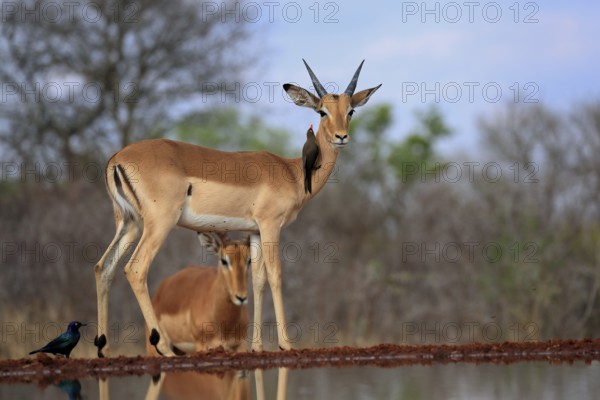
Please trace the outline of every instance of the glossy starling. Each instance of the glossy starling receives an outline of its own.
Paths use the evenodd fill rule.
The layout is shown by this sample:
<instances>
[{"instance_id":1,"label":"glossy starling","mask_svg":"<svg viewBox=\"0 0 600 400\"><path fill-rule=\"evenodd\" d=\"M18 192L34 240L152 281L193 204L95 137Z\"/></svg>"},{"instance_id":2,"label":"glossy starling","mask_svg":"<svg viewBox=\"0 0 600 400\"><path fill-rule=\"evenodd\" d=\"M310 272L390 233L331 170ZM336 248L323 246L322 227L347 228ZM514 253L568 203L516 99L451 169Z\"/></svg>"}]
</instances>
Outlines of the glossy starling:
<instances>
[{"instance_id":1,"label":"glossy starling","mask_svg":"<svg viewBox=\"0 0 600 400\"><path fill-rule=\"evenodd\" d=\"M314 132L311 125L307 132L307 139L303 147L302 154L302 159L304 171L304 181L305 193L312 193L312 174L315 167L316 162L320 152L319 146L318 146Z\"/></svg>"},{"instance_id":2,"label":"glossy starling","mask_svg":"<svg viewBox=\"0 0 600 400\"><path fill-rule=\"evenodd\" d=\"M43 347L28 354L34 354L40 352L65 355L68 359L70 354L70 353L77 344L80 338L79 328L86 325L74 320L69 325L66 332L63 333Z\"/></svg>"}]
</instances>

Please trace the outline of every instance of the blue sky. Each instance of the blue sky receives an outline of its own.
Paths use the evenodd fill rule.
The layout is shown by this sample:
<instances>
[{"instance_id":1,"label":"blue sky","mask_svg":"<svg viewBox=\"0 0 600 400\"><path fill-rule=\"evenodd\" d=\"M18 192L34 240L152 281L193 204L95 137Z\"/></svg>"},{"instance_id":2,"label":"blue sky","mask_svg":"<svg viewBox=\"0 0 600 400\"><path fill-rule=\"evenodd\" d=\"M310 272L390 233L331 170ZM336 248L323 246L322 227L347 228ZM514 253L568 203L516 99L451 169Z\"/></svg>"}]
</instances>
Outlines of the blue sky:
<instances>
[{"instance_id":1,"label":"blue sky","mask_svg":"<svg viewBox=\"0 0 600 400\"><path fill-rule=\"evenodd\" d=\"M305 87L310 86L310 81L301 61L305 57L322 83L334 82L343 90L362 58L366 59L357 90L383 83L382 87L373 97L370 104L383 101L393 105L395 121L392 134L399 137L406 134L414 124L413 112L436 103L456 132L454 138L442 144L442 151L462 150L471 153L478 150L476 118L489 116L502 109L519 93L517 101L525 105L525 96L558 109L569 109L582 102L600 99L600 22L600 3L586 1L570 4L563 2L443 2L343 1L299 2L256 2L262 13L257 28L262 30L261 43L257 45L261 61L252 78L257 82L296 82ZM294 125L299 125L298 132L303 137L305 126L318 123L318 115L308 109L295 108L276 95L274 102L259 101L255 106L271 122L295 131ZM247 8L245 16L252 18L256 9Z\"/></svg>"}]
</instances>

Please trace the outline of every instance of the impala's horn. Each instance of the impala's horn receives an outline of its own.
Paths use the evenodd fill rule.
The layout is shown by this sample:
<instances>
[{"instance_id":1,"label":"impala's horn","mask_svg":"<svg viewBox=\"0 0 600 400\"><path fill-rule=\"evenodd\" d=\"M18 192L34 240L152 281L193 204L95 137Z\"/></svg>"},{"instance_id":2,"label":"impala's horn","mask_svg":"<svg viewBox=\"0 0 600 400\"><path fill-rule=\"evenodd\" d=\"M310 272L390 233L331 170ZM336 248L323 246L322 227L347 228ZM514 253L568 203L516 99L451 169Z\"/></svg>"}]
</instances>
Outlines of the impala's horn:
<instances>
[{"instance_id":1,"label":"impala's horn","mask_svg":"<svg viewBox=\"0 0 600 400\"><path fill-rule=\"evenodd\" d=\"M353 95L356 88L357 83L360 72L364 62L364 59L360 64L353 77L347 88L344 93L351 97Z\"/></svg>"},{"instance_id":2,"label":"impala's horn","mask_svg":"<svg viewBox=\"0 0 600 400\"><path fill-rule=\"evenodd\" d=\"M325 94L326 96L327 92L321 84L313 72L304 59L303 60L303 61L306 67L311 78L313 84L317 93L321 99Z\"/></svg>"}]
</instances>

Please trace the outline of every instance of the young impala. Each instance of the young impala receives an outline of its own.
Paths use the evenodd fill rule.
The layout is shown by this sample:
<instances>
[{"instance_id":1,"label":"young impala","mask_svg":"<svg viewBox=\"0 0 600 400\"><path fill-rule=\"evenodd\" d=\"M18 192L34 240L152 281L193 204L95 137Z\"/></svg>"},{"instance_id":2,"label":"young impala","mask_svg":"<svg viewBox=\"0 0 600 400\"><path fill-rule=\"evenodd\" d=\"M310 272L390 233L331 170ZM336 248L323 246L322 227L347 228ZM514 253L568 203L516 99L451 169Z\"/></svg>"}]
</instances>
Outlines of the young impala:
<instances>
[{"instance_id":1,"label":"young impala","mask_svg":"<svg viewBox=\"0 0 600 400\"><path fill-rule=\"evenodd\" d=\"M287 159L267 152L226 152L166 139L145 140L130 145L113 155L106 167L106 185L113 203L116 225L116 235L95 268L98 308L98 334L95 341L100 358L107 343L108 315L108 294L115 272L129 245L142 235L124 269L126 276L134 292L150 332L149 342L163 355L174 355L167 338L162 335L150 299L147 286L147 277L149 266L172 228L177 225L196 231L245 231L253 233L251 249L253 253L252 272L254 295L254 326L260 326L262 318L262 295L267 278L271 289L277 322L279 348L291 349L290 340L287 336L281 288L281 262L279 252L280 229L296 219L298 213L305 204L322 189L334 168L338 153L349 141L348 130L350 119L356 108L366 104L370 97L381 85L354 93L362 63L343 94L328 94L305 62L318 96L292 84L285 84L284 89L296 105L308 107L319 113L321 118L316 137L320 151L311 180L312 192L306 193L304 189L302 158ZM252 350L262 350L262 341L259 334L258 340L253 340Z\"/></svg>"},{"instance_id":2,"label":"young impala","mask_svg":"<svg viewBox=\"0 0 600 400\"><path fill-rule=\"evenodd\" d=\"M198 237L203 246L215 252L218 257L218 268L209 268L194 266L186 268L161 282L152 301L153 308L156 314L159 328L177 349L185 352L202 351L221 346L230 351L246 350L247 329L249 321L247 304L248 290L248 271L250 264L250 255L249 242L229 241L225 235L200 233ZM147 341L147 354L156 355L155 348Z\"/></svg>"}]
</instances>

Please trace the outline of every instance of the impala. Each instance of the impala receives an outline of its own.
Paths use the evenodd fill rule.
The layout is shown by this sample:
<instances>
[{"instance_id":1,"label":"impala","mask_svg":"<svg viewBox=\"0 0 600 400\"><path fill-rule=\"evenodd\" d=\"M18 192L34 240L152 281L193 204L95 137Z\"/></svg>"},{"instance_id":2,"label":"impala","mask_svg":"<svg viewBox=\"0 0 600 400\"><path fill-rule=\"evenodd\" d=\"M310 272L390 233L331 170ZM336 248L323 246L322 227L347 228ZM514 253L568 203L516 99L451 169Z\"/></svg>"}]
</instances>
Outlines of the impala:
<instances>
[{"instance_id":1,"label":"impala","mask_svg":"<svg viewBox=\"0 0 600 400\"><path fill-rule=\"evenodd\" d=\"M203 246L213 251L218 257L218 268L210 268L194 266L185 268L161 282L152 301L160 330L177 349L187 352L208 350L220 346L233 351L246 349L246 332L249 320L247 304L248 290L248 271L250 264L250 255L249 242L234 241L230 242L226 235L200 233L198 237ZM147 352L150 356L156 354L154 347L147 342Z\"/></svg>"},{"instance_id":2,"label":"impala","mask_svg":"<svg viewBox=\"0 0 600 400\"><path fill-rule=\"evenodd\" d=\"M113 203L116 226L116 234L95 268L98 309L98 333L94 341L100 357L107 353L108 305L108 294L116 269L131 243L141 236L131 256L124 267L125 274L133 290L151 334L149 340L159 353L169 356L174 355L167 338L162 335L148 294L147 277L149 266L169 233L177 225L196 231L246 231L252 233L252 281L254 293L254 326L259 327L262 320L262 295L267 279L270 286L275 309L279 348L291 349L290 340L287 336L281 288L281 262L279 254L279 239L281 229L296 219L298 213L305 204L322 189L334 168L338 153L349 141L348 130L350 119L356 108L366 104L370 97L381 85L354 93L363 61L343 94L328 94L308 65L304 62L317 92L317 97L305 89L291 84L284 84L284 89L296 105L308 107L322 115L316 136L320 151L311 180L312 192L306 194L304 187L302 158L287 159L267 152L225 152L181 142L163 139L145 140L130 145L113 155L106 166L106 186ZM253 340L252 350L263 350L260 334L258 340Z\"/></svg>"}]
</instances>

